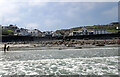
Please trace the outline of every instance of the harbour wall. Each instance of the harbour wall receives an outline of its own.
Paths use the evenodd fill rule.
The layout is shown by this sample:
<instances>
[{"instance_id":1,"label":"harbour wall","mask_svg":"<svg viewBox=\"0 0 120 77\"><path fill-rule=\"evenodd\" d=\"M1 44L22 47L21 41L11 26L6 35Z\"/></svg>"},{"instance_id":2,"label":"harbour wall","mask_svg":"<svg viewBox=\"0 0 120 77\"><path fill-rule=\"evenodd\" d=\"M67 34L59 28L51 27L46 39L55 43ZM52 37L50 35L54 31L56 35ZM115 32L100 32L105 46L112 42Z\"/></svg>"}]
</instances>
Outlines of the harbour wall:
<instances>
[{"instance_id":1,"label":"harbour wall","mask_svg":"<svg viewBox=\"0 0 120 77\"><path fill-rule=\"evenodd\" d=\"M67 40L75 39L80 40L78 39L83 40L101 40L114 39L120 39L120 33L115 33L117 34L106 34L92 35L86 35L74 36L70 36L62 37L64 36L58 37L41 37L27 36L2 36L2 42L26 42L39 41L46 41L59 40L64 40L62 39Z\"/></svg>"}]
</instances>

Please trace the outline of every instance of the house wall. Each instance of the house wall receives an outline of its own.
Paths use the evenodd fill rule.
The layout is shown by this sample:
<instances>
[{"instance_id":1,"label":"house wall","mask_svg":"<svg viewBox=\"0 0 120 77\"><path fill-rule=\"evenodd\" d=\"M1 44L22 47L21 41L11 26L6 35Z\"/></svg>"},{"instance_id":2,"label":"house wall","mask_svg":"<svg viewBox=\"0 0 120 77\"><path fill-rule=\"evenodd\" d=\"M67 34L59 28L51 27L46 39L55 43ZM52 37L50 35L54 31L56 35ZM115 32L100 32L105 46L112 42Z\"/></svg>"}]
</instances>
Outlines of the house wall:
<instances>
[{"instance_id":1,"label":"house wall","mask_svg":"<svg viewBox=\"0 0 120 77\"><path fill-rule=\"evenodd\" d=\"M7 26L2 26L2 29L9 29L9 27Z\"/></svg>"},{"instance_id":2,"label":"house wall","mask_svg":"<svg viewBox=\"0 0 120 77\"><path fill-rule=\"evenodd\" d=\"M94 34L105 34L109 33L105 30L97 29L99 30L94 30Z\"/></svg>"},{"instance_id":3,"label":"house wall","mask_svg":"<svg viewBox=\"0 0 120 77\"><path fill-rule=\"evenodd\" d=\"M34 30L30 31L28 31L29 35L34 36L42 36L42 33L38 31Z\"/></svg>"},{"instance_id":4,"label":"house wall","mask_svg":"<svg viewBox=\"0 0 120 77\"><path fill-rule=\"evenodd\" d=\"M28 36L29 34L26 30L22 30L19 29L15 30L14 34L15 32L15 36L16 34L19 35L24 36ZM20 32L17 31L20 30Z\"/></svg>"}]
</instances>

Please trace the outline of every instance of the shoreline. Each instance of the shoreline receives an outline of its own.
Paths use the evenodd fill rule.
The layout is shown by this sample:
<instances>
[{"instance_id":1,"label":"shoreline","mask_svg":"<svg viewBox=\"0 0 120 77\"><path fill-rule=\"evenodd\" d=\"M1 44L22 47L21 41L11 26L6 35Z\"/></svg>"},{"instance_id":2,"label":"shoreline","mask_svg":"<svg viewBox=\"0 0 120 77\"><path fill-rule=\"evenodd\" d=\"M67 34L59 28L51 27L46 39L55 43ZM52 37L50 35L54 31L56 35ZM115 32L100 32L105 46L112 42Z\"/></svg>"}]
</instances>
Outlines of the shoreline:
<instances>
[{"instance_id":1,"label":"shoreline","mask_svg":"<svg viewBox=\"0 0 120 77\"><path fill-rule=\"evenodd\" d=\"M10 51L15 50L13 49L17 50L21 49L24 48L22 49L27 48L39 48L48 47L50 49L55 48L55 47L59 49L60 50L64 49L65 48L70 49L68 48L78 49L89 48L93 48L108 47L120 47L119 41L120 41L120 40L73 40L68 41L62 40L55 40L53 41L45 41L33 42L29 43L21 42L16 42L8 43L10 42L0 44L0 51L3 51L4 44L7 44L7 46L10 46Z\"/></svg>"}]
</instances>

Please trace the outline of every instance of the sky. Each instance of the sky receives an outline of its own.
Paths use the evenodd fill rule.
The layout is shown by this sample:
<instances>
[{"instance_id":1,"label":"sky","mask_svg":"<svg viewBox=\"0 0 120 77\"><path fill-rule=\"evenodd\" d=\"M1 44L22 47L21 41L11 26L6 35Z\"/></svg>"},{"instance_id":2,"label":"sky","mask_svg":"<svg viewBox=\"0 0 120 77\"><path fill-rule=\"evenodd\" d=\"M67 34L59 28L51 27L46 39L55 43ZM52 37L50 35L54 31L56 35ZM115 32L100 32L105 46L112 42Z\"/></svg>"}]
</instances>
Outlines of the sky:
<instances>
[{"instance_id":1,"label":"sky","mask_svg":"<svg viewBox=\"0 0 120 77\"><path fill-rule=\"evenodd\" d=\"M19 1L11 0L11 2L9 1L4 0L0 0L0 24L6 26L12 24L14 25L15 24L19 27L30 29L38 29L41 31L53 31L62 29L66 29L83 26L89 26L100 24L108 24L111 22L118 21L118 4L117 0L115 2L112 0L109 3L107 0L103 0L99 2L97 2L93 0L93 2L85 1L87 2L78 1L76 0L76 2L71 2L69 1L65 2L65 0L60 2L56 1L47 1L47 0L44 2L38 0L34 1L30 0L30 1L23 0L25 1Z\"/></svg>"}]
</instances>

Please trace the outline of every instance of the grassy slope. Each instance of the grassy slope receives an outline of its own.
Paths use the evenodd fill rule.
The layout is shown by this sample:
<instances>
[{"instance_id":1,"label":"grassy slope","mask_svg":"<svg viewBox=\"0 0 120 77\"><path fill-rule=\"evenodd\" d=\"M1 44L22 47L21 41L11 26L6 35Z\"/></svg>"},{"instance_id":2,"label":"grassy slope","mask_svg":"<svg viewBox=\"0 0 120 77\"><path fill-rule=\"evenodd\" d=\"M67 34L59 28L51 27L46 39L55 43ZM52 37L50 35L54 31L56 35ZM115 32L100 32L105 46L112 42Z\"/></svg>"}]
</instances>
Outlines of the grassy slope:
<instances>
[{"instance_id":1,"label":"grassy slope","mask_svg":"<svg viewBox=\"0 0 120 77\"><path fill-rule=\"evenodd\" d=\"M85 27L89 30L100 29L105 29L109 32L118 32L118 30L116 30L116 27L119 25L117 24L112 26L104 25L97 25L91 26L87 26ZM58 30L55 32L60 33L61 32L62 33L70 31L77 31L82 29L84 27L75 27L77 28L65 29Z\"/></svg>"}]
</instances>

